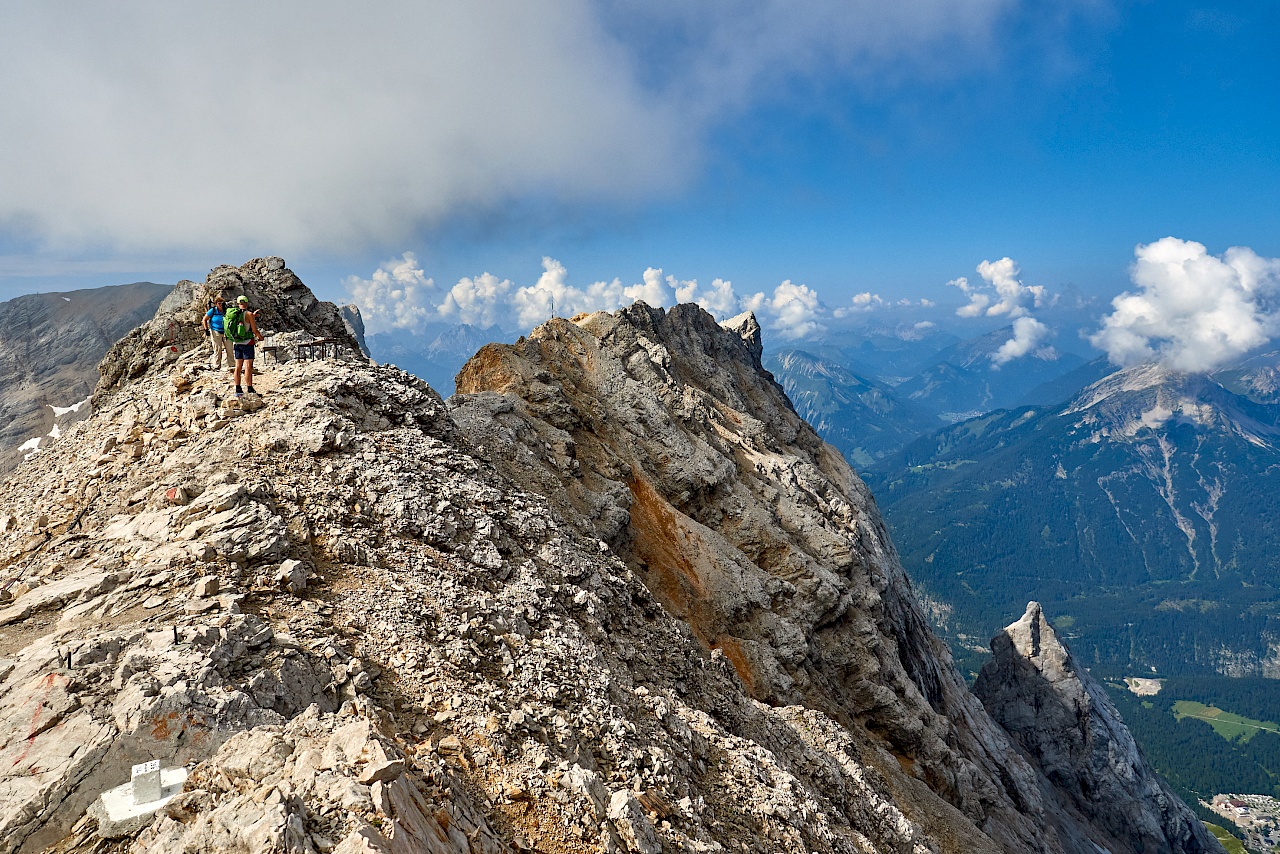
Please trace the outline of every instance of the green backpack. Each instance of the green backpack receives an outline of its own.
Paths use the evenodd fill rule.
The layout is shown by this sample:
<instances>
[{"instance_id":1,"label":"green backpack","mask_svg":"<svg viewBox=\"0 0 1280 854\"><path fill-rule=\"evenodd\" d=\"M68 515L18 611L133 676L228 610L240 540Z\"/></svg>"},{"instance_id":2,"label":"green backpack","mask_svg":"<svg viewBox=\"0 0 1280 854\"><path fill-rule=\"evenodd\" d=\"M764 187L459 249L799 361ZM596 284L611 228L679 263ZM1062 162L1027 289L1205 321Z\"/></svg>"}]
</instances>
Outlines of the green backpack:
<instances>
[{"instance_id":1,"label":"green backpack","mask_svg":"<svg viewBox=\"0 0 1280 854\"><path fill-rule=\"evenodd\" d=\"M226 310L224 321L226 336L234 343L244 343L252 339L252 334L245 315L246 311L238 306L232 306Z\"/></svg>"}]
</instances>

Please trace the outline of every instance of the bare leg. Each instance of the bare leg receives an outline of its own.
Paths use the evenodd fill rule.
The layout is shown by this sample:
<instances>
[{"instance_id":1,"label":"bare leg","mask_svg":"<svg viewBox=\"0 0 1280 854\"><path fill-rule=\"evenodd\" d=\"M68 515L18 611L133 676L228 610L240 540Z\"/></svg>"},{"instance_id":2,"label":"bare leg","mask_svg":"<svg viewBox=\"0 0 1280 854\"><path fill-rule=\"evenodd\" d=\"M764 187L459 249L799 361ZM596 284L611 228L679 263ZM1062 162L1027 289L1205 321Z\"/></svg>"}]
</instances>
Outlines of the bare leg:
<instances>
[{"instance_id":1,"label":"bare leg","mask_svg":"<svg viewBox=\"0 0 1280 854\"><path fill-rule=\"evenodd\" d=\"M235 359L234 380L234 384L237 388L241 388L241 376L243 367L245 364L245 360L241 359Z\"/></svg>"},{"instance_id":2,"label":"bare leg","mask_svg":"<svg viewBox=\"0 0 1280 854\"><path fill-rule=\"evenodd\" d=\"M253 359L246 359L248 360L243 360L246 378L245 387L253 387Z\"/></svg>"}]
</instances>

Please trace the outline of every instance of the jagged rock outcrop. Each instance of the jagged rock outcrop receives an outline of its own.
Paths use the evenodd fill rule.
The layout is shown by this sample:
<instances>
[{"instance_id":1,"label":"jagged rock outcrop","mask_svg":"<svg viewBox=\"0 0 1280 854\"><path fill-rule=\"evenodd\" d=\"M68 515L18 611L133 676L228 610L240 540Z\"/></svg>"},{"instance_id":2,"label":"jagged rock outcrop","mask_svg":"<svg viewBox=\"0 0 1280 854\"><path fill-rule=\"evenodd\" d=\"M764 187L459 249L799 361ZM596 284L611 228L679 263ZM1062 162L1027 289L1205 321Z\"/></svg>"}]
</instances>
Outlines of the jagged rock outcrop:
<instances>
[{"instance_id":1,"label":"jagged rock outcrop","mask_svg":"<svg viewBox=\"0 0 1280 854\"><path fill-rule=\"evenodd\" d=\"M1054 848L1041 830L1039 794L1031 770L1017 760L1006 764L1007 743L966 689L920 614L868 492L841 457L795 414L780 388L760 366L760 327L749 314L720 327L708 313L692 304L665 311L638 304L615 314L602 313L546 323L521 344L487 346L462 370L451 406L467 437L514 479L540 473L531 487L550 497L566 520L579 520L631 564L670 613L688 622L701 643L724 654L753 695L766 703L818 708L863 737L868 757L933 834L944 836L967 822L940 806L959 808L972 823L971 840L986 832L1007 849ZM947 800L925 806L909 794L922 779Z\"/></svg>"},{"instance_id":2,"label":"jagged rock outcrop","mask_svg":"<svg viewBox=\"0 0 1280 854\"><path fill-rule=\"evenodd\" d=\"M666 313L643 308L548 323L515 348L485 348L463 375L468 392L446 406L423 381L345 349L339 359L268 363L256 396L230 400L199 349L174 349L156 330L192 313L232 271L276 332L336 336L341 323L271 258L179 286L151 323L107 356L93 414L0 488L0 565L11 602L0 614L0 728L0 851L92 851L98 843L85 807L142 757L189 765L187 788L127 845L131 851L448 852L865 852L1084 851L1086 816L1055 817L1054 791L966 690L922 620L867 493L840 458L797 418L759 363L758 328L749 316L728 332L695 307Z\"/></svg>"},{"instance_id":3,"label":"jagged rock outcrop","mask_svg":"<svg viewBox=\"0 0 1280 854\"><path fill-rule=\"evenodd\" d=\"M361 350L366 356L371 355L365 338L365 329L363 318L358 305L352 304L345 304L338 307L340 315L348 331L358 343Z\"/></svg>"},{"instance_id":4,"label":"jagged rock outcrop","mask_svg":"<svg viewBox=\"0 0 1280 854\"><path fill-rule=\"evenodd\" d=\"M980 673L973 689L993 718L1009 732L1022 752L1042 771L1069 809L1087 818L1094 841L1110 852L1198 852L1219 850L1218 844L1189 809L1149 767L1104 689L1076 662L1044 616L1039 603L1030 602L1024 615L992 640L993 657Z\"/></svg>"},{"instance_id":5,"label":"jagged rock outcrop","mask_svg":"<svg viewBox=\"0 0 1280 854\"><path fill-rule=\"evenodd\" d=\"M214 298L221 296L231 305L239 295L249 295L261 334L267 337L277 332L299 333L315 338L334 338L352 352L363 352L335 305L318 299L286 266L280 257L253 259L239 267L224 265L214 268L201 285L187 280L180 281L160 305L154 318L132 331L110 348L100 366L99 392L110 390L153 369L176 363L182 354L205 347L206 336L201 323L204 313Z\"/></svg>"},{"instance_id":6,"label":"jagged rock outcrop","mask_svg":"<svg viewBox=\"0 0 1280 854\"><path fill-rule=\"evenodd\" d=\"M98 378L97 366L106 350L130 329L151 317L169 286L142 282L127 285L22 296L0 304L0 473L9 472L35 446L45 445L69 424L88 414L87 407L72 408L90 396Z\"/></svg>"}]
</instances>

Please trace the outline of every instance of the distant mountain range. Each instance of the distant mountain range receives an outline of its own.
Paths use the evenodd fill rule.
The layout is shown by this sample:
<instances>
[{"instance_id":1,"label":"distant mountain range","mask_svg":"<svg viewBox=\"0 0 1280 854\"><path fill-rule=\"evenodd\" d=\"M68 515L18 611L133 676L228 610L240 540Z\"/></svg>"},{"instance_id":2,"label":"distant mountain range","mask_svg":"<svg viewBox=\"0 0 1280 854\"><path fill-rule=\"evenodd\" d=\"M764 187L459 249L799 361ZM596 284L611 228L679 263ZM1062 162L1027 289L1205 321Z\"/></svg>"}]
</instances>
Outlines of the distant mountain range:
<instances>
[{"instance_id":1,"label":"distant mountain range","mask_svg":"<svg viewBox=\"0 0 1280 854\"><path fill-rule=\"evenodd\" d=\"M856 466L866 466L903 446L916 437L937 427L940 423L935 415L911 402L903 400L885 383L859 376L832 359L816 356L803 350L789 349L765 355L764 363L783 387L799 414Z\"/></svg>"},{"instance_id":2,"label":"distant mountain range","mask_svg":"<svg viewBox=\"0 0 1280 854\"><path fill-rule=\"evenodd\" d=\"M88 415L87 405L75 406L89 397L98 381L97 364L112 344L134 327L150 319L172 286L139 281L131 284L63 292L24 295L0 304L0 474L14 468L25 454L37 449L45 437L71 420Z\"/></svg>"},{"instance_id":3,"label":"distant mountain range","mask_svg":"<svg viewBox=\"0 0 1280 854\"><path fill-rule=\"evenodd\" d=\"M487 343L511 340L515 337L494 326L485 328L464 324L429 323L412 330L397 330L366 335L368 352L379 363L392 363L426 381L442 396L447 397L453 393L455 376L465 362Z\"/></svg>"},{"instance_id":4,"label":"distant mountain range","mask_svg":"<svg viewBox=\"0 0 1280 854\"><path fill-rule=\"evenodd\" d=\"M897 385L918 373L922 366L932 363L937 354L965 340L954 334L930 328L922 330L909 327L892 332L877 330L863 332L854 339L838 347L831 346L822 354L830 356L832 351L838 352L841 358L858 371L893 386Z\"/></svg>"},{"instance_id":5,"label":"distant mountain range","mask_svg":"<svg viewBox=\"0 0 1280 854\"><path fill-rule=\"evenodd\" d=\"M1068 629L1076 655L1093 664L1125 671L1194 672L1280 676L1280 470L1280 406L1254 401L1210 377L1174 373L1149 364L1113 373L1087 387L1065 404L997 411L947 427L878 462L864 474L882 506L909 573L935 604L935 618L963 645L982 646L1011 608L1031 597L1041 601L1058 626Z\"/></svg>"},{"instance_id":6,"label":"distant mountain range","mask_svg":"<svg viewBox=\"0 0 1280 854\"><path fill-rule=\"evenodd\" d=\"M824 342L767 351L763 362L790 396L799 413L858 467L865 467L898 450L916 438L954 422L998 408L1017 405L1029 397L1061 402L1109 370L1072 353L1050 350L997 365L994 354L1014 335L1009 326L964 341L945 331L905 329L896 335L872 333L842 345Z\"/></svg>"},{"instance_id":7,"label":"distant mountain range","mask_svg":"<svg viewBox=\"0 0 1280 854\"><path fill-rule=\"evenodd\" d=\"M1005 327L950 346L937 353L933 362L924 366L896 387L897 395L939 414L944 420L956 421L999 408L1015 405L1031 390L1065 375L1085 362L1081 357L1049 348L1037 355L1029 355L1000 364L995 361L996 352L1012 337L1012 329Z\"/></svg>"},{"instance_id":8,"label":"distant mountain range","mask_svg":"<svg viewBox=\"0 0 1280 854\"><path fill-rule=\"evenodd\" d=\"M1214 374L1215 379L1227 388L1256 402L1263 403L1280 403L1280 352L1275 350L1251 356L1239 363Z\"/></svg>"}]
</instances>

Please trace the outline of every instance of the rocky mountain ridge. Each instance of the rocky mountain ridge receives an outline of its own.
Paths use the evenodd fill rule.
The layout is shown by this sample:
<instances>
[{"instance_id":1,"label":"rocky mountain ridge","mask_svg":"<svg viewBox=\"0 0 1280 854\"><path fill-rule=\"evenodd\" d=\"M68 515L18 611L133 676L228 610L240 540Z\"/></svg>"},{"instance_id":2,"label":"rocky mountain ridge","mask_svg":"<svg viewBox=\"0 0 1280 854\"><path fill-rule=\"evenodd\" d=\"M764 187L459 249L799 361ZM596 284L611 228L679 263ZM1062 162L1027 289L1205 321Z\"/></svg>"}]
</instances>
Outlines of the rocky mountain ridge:
<instances>
[{"instance_id":1,"label":"rocky mountain ridge","mask_svg":"<svg viewBox=\"0 0 1280 854\"><path fill-rule=\"evenodd\" d=\"M783 387L798 414L828 442L840 450L853 465L867 465L906 445L912 439L942 425L936 416L899 399L891 388L880 382L860 376L835 361L797 349L787 349L766 355L763 362Z\"/></svg>"},{"instance_id":2,"label":"rocky mountain ridge","mask_svg":"<svg viewBox=\"0 0 1280 854\"><path fill-rule=\"evenodd\" d=\"M11 602L0 614L0 716L6 723L0 766L0 851L56 850L369 852L790 851L1219 851L1200 825L1166 822L1159 806L1137 798L1077 810L969 693L925 623L868 492L841 457L800 419L762 366L759 327L748 314L726 329L693 305L551 320L517 345L484 347L464 369L448 406L420 379L364 360L333 307L315 300L278 259L261 259L176 287L155 318L107 354L93 413L3 485L0 557ZM230 400L196 347L174 349L161 331L216 291L247 291L268 327L286 336L337 336L348 345L340 360L268 362L256 395ZM190 767L185 790L143 827L102 827L85 812L99 792L125 778L129 763L153 757ZM1132 825L1169 827L1158 849L1123 828Z\"/></svg>"},{"instance_id":3,"label":"rocky mountain ridge","mask_svg":"<svg viewBox=\"0 0 1280 854\"><path fill-rule=\"evenodd\" d=\"M1280 409L1251 401L1232 393L1208 376L1171 371L1157 364L1145 364L1119 370L1085 388L1061 411L1064 418L1075 418L1097 432L1090 439L1132 440L1174 422L1183 422L1197 428L1240 438L1252 444L1264 447L1275 447L1280 433Z\"/></svg>"}]
</instances>

